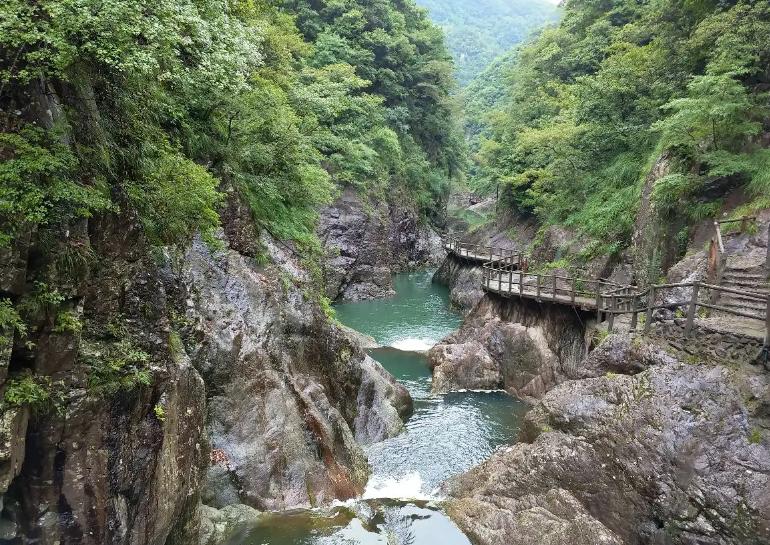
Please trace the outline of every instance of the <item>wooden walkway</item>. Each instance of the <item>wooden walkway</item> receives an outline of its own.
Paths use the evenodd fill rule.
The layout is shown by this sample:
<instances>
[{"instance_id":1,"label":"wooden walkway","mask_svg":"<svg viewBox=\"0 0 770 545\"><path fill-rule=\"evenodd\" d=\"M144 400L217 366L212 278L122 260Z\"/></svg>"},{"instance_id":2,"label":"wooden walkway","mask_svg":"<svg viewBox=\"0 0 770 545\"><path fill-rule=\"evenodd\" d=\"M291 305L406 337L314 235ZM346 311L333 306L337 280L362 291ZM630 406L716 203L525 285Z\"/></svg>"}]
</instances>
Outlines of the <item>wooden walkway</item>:
<instances>
[{"instance_id":1,"label":"wooden walkway","mask_svg":"<svg viewBox=\"0 0 770 545\"><path fill-rule=\"evenodd\" d=\"M709 318L713 312L730 315L733 319L745 322L747 332L763 331L765 351L770 350L770 295L732 289L724 286L697 282L654 285L644 288L607 281L567 275L528 273L529 257L517 251L461 242L453 237L444 241L444 247L451 255L483 264L482 288L487 292L509 298L524 298L540 302L547 302L595 312L599 321L607 320L608 329L612 331L615 319L621 315L631 315L631 330L635 331L642 321L644 332L648 332L655 317L654 311L664 309L679 313L686 318L685 334L689 337L693 330L696 318ZM719 301L722 294L738 294L746 300L753 301L761 314L720 305ZM680 300L682 292L688 294L686 300Z\"/></svg>"},{"instance_id":2,"label":"wooden walkway","mask_svg":"<svg viewBox=\"0 0 770 545\"><path fill-rule=\"evenodd\" d=\"M449 253L454 255L459 258L475 262L480 264L500 262L505 259L516 258L518 266L522 265L526 257L523 253L513 250L498 248L490 246L463 242L456 238L452 237L448 237L443 239L443 247Z\"/></svg>"},{"instance_id":3,"label":"wooden walkway","mask_svg":"<svg viewBox=\"0 0 770 545\"><path fill-rule=\"evenodd\" d=\"M590 291L572 286L570 278L562 276L531 274L515 271L508 273L490 270L483 280L483 287L485 291L497 294L505 297L534 299L539 302L551 302L575 307L585 310L595 311L601 309L601 282L593 281L594 289Z\"/></svg>"}]
</instances>

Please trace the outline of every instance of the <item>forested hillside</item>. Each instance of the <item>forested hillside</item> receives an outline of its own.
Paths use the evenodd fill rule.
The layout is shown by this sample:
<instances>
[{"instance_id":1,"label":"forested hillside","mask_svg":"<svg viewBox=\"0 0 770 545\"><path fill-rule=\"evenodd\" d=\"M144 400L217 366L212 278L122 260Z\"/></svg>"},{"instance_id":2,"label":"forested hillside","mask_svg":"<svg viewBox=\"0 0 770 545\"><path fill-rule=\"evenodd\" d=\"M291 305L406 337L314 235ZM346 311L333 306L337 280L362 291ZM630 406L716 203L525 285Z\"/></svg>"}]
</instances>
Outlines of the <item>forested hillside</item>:
<instances>
[{"instance_id":1,"label":"forested hillside","mask_svg":"<svg viewBox=\"0 0 770 545\"><path fill-rule=\"evenodd\" d=\"M599 241L593 252L613 252L630 244L635 212L639 207L642 183L656 161L665 160L665 176L655 183L651 201L664 218L684 218L691 223L720 213L723 197L731 187L744 187L752 207L770 206L770 152L767 147L770 52L763 37L770 33L770 7L766 2L709 0L641 3L634 0L595 1L573 0L566 3L563 21L520 49L507 88L509 98L504 109L493 117L491 137L483 139L476 163L475 187L491 189L499 183L503 188L506 205L521 214L534 216L546 225L556 223L575 229ZM499 93L497 76L479 80L475 96L493 96Z\"/></svg>"},{"instance_id":2,"label":"forested hillside","mask_svg":"<svg viewBox=\"0 0 770 545\"><path fill-rule=\"evenodd\" d=\"M57 233L72 221L117 209L135 211L151 240L158 244L181 242L200 229L205 235L216 228L223 191L235 190L245 197L258 224L277 236L311 245L317 207L329 201L337 186L353 185L377 194L393 183L405 187L429 214L459 166L460 142L453 130L448 101L452 67L440 33L411 2L347 0L315 12L312 2L221 1L81 3L48 1L31 4L18 0L5 5L0 27L2 118L0 183L2 198L0 246L35 226Z\"/></svg>"},{"instance_id":3,"label":"forested hillside","mask_svg":"<svg viewBox=\"0 0 770 545\"><path fill-rule=\"evenodd\" d=\"M459 84L465 86L490 63L497 57L528 37L532 31L555 19L556 15L556 4L547 0L418 0L418 4L428 9L432 19L444 29L448 45L457 63L456 74Z\"/></svg>"}]
</instances>

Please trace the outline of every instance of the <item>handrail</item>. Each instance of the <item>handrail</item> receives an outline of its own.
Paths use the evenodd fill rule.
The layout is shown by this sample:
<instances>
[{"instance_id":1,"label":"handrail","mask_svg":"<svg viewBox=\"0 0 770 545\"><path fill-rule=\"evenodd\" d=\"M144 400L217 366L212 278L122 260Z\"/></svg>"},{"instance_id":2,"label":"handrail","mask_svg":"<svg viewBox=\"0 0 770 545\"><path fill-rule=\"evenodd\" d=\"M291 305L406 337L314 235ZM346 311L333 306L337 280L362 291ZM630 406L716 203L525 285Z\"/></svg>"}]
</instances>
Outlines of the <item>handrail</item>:
<instances>
[{"instance_id":1,"label":"handrail","mask_svg":"<svg viewBox=\"0 0 770 545\"><path fill-rule=\"evenodd\" d=\"M743 217L731 219L723 220L718 220L714 223L723 224L739 222L744 223L750 221L754 221L758 219L757 216L743 216Z\"/></svg>"},{"instance_id":2,"label":"handrail","mask_svg":"<svg viewBox=\"0 0 770 545\"><path fill-rule=\"evenodd\" d=\"M649 332L653 318L653 310L687 308L685 333L688 338L691 334L698 309L714 310L736 316L765 321L765 350L770 350L770 295L720 286L724 267L724 246L721 234L720 224L741 220L714 221L715 234L712 240L709 267L709 282L688 282L651 285L642 289L632 285L626 285L608 280L584 278L562 274L531 273L527 271L529 259L524 253L513 250L463 242L451 235L445 237L444 247L461 256L483 260L482 271L482 288L488 291L540 300L549 300L559 303L595 309L599 320L606 316L609 330L613 329L615 317L624 314L631 314L631 329L637 328L640 313L645 313L644 333ZM740 310L716 304L723 293L739 295L748 301L764 304L764 308L756 308L757 313L764 312L764 318L744 309ZM664 290L691 288L691 295L687 301L655 303L659 296ZM699 297L703 290L708 290L708 297L702 302ZM482 249L483 253L469 254L469 250ZM712 264L717 265L712 272ZM745 221L754 218L741 218ZM712 256L717 259L712 263Z\"/></svg>"}]
</instances>

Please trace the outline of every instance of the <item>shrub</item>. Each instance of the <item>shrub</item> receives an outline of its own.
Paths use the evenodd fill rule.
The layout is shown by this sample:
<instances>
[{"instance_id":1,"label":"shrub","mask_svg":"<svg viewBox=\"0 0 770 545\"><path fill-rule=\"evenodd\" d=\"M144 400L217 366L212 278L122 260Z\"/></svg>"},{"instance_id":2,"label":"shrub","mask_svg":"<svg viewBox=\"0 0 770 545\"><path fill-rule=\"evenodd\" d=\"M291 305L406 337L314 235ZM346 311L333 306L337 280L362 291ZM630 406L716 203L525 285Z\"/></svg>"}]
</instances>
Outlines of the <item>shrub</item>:
<instances>
[{"instance_id":1,"label":"shrub","mask_svg":"<svg viewBox=\"0 0 770 545\"><path fill-rule=\"evenodd\" d=\"M161 422L165 422L166 416L165 410L161 403L157 403L153 408L153 412L156 418Z\"/></svg>"},{"instance_id":2,"label":"shrub","mask_svg":"<svg viewBox=\"0 0 770 545\"><path fill-rule=\"evenodd\" d=\"M76 312L71 311L58 312L53 332L61 334L68 333L78 334L82 331L83 325Z\"/></svg>"},{"instance_id":3,"label":"shrub","mask_svg":"<svg viewBox=\"0 0 770 545\"><path fill-rule=\"evenodd\" d=\"M52 393L53 386L49 377L38 377L28 372L19 376L11 378L7 381L5 392L3 398L3 405L9 407L28 407L34 413L40 414L45 412L54 406L54 397Z\"/></svg>"},{"instance_id":4,"label":"shrub","mask_svg":"<svg viewBox=\"0 0 770 545\"><path fill-rule=\"evenodd\" d=\"M131 391L137 387L151 384L152 377L149 367L150 355L136 347L127 338L116 342L106 343L97 343L84 341L81 343L80 360L88 366L88 387L90 391L98 395L109 396L121 391Z\"/></svg>"}]
</instances>

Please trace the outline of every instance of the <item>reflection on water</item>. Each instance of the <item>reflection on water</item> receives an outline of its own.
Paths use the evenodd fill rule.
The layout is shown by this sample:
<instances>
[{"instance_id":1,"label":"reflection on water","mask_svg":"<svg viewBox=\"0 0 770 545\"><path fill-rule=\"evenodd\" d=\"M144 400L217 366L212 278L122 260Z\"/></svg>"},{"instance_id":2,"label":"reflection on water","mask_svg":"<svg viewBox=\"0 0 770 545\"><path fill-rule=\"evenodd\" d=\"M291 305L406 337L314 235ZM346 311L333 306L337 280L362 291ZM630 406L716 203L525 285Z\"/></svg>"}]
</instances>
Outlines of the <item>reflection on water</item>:
<instances>
[{"instance_id":1,"label":"reflection on water","mask_svg":"<svg viewBox=\"0 0 770 545\"><path fill-rule=\"evenodd\" d=\"M394 286L396 294L393 298L336 304L335 310L340 321L356 330L375 338L378 343L384 346L392 346L405 350L427 350L444 337L458 328L462 321L461 315L450 308L448 288L431 282L432 275L429 271L394 275Z\"/></svg>"},{"instance_id":2,"label":"reflection on water","mask_svg":"<svg viewBox=\"0 0 770 545\"><path fill-rule=\"evenodd\" d=\"M360 501L354 508L342 507L327 511L303 512L299 511L285 514L265 515L260 524L253 527L242 528L227 545L273 545L408 545L429 544L452 545L471 545L469 541L446 516L435 507L424 502Z\"/></svg>"},{"instance_id":3,"label":"reflection on water","mask_svg":"<svg viewBox=\"0 0 770 545\"><path fill-rule=\"evenodd\" d=\"M303 511L265 516L256 526L243 528L227 545L470 545L469 541L441 510L439 487L449 478L463 472L484 460L498 447L514 442L525 406L502 392L466 392L438 395L431 394L431 374L423 351L460 326L461 317L450 309L447 289L431 283L429 272L396 275L394 279L397 294L394 298L337 305L337 315L343 323L374 338L384 347L369 352L398 380L407 387L415 402L415 410L401 435L367 447L367 453L372 473L363 498L330 510Z\"/></svg>"}]
</instances>

